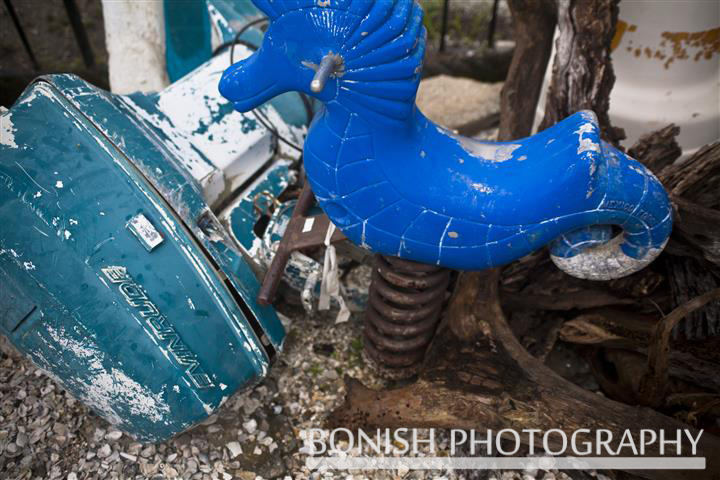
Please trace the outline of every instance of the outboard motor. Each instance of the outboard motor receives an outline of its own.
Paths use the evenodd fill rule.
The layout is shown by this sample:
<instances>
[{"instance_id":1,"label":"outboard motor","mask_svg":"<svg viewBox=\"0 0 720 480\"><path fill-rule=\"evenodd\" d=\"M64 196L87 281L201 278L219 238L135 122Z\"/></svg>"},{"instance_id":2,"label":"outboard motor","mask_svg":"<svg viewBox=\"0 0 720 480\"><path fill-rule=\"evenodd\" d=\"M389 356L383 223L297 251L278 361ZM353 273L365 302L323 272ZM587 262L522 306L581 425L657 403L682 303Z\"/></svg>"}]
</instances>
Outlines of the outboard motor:
<instances>
[{"instance_id":1,"label":"outboard motor","mask_svg":"<svg viewBox=\"0 0 720 480\"><path fill-rule=\"evenodd\" d=\"M68 74L37 78L10 109L0 114L0 331L13 345L102 417L142 441L159 441L183 431L212 414L232 393L260 382L283 343L285 332L273 308L258 305L255 300L259 286L251 245L260 241L253 233L257 192L278 195L287 185L300 155L278 144L274 135L251 115L241 115L226 107L215 86L230 60L227 50L158 94L112 95ZM285 118L305 116L305 109L297 94L262 109L265 116L283 136L302 145L303 126L296 127ZM231 234L217 216L227 210L236 224ZM251 52L240 44L235 49L236 58Z\"/></svg>"}]
</instances>

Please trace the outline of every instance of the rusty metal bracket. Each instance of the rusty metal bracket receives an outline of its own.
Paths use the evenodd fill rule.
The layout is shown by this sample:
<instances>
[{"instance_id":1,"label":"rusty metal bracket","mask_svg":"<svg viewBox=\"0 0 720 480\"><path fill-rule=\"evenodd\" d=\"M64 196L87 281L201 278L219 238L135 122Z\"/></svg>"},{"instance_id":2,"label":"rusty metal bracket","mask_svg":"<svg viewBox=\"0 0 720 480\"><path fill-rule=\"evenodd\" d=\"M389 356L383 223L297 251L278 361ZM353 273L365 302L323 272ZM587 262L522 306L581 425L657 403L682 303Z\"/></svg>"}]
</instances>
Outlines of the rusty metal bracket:
<instances>
[{"instance_id":1,"label":"rusty metal bracket","mask_svg":"<svg viewBox=\"0 0 720 480\"><path fill-rule=\"evenodd\" d=\"M316 247L323 245L330 221L326 214L308 215L310 209L314 204L315 198L309 184L305 182L287 227L278 246L277 250L265 275L257 297L258 304L269 305L274 301L276 292L284 273L287 264L293 251L301 250ZM331 238L332 244L346 238L340 230L336 229Z\"/></svg>"}]
</instances>

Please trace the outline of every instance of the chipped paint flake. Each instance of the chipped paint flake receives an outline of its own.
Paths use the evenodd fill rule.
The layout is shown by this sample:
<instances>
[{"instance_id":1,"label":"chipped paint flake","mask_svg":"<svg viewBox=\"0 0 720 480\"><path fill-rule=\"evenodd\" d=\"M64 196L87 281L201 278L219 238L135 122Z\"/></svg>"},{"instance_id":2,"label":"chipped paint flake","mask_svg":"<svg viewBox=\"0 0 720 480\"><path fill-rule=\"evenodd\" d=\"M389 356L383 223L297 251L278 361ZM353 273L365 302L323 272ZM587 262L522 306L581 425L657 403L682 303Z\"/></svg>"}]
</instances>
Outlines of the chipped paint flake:
<instances>
[{"instance_id":1,"label":"chipped paint flake","mask_svg":"<svg viewBox=\"0 0 720 480\"><path fill-rule=\"evenodd\" d=\"M370 248L368 244L367 246L366 239L366 233L367 219L365 219L362 224L361 242L360 246L365 249L369 250Z\"/></svg>"},{"instance_id":2,"label":"chipped paint flake","mask_svg":"<svg viewBox=\"0 0 720 480\"><path fill-rule=\"evenodd\" d=\"M474 183L471 185L473 189L483 193L491 193L495 190L485 184L481 183L477 182L479 183Z\"/></svg>"},{"instance_id":3,"label":"chipped paint flake","mask_svg":"<svg viewBox=\"0 0 720 480\"><path fill-rule=\"evenodd\" d=\"M18 146L15 142L15 138L14 133L16 130L11 119L11 114L10 111L0 112L0 144L17 150Z\"/></svg>"},{"instance_id":4,"label":"chipped paint flake","mask_svg":"<svg viewBox=\"0 0 720 480\"><path fill-rule=\"evenodd\" d=\"M28 261L29 262L23 262L23 267L24 265L25 270L29 271L31 270L35 270L36 268L32 262Z\"/></svg>"},{"instance_id":5,"label":"chipped paint flake","mask_svg":"<svg viewBox=\"0 0 720 480\"><path fill-rule=\"evenodd\" d=\"M577 154L583 153L587 151L591 151L600 152L600 148L599 144L595 142L592 138L584 138L583 135L587 133L591 133L595 132L596 127L594 123L590 122L586 122L579 127L574 133L578 134L578 144Z\"/></svg>"},{"instance_id":6,"label":"chipped paint flake","mask_svg":"<svg viewBox=\"0 0 720 480\"><path fill-rule=\"evenodd\" d=\"M71 236L71 232L67 230L64 230L64 236L67 241Z\"/></svg>"},{"instance_id":7,"label":"chipped paint flake","mask_svg":"<svg viewBox=\"0 0 720 480\"><path fill-rule=\"evenodd\" d=\"M581 253L571 257L562 257L551 255L552 262L559 268L568 274L578 278L594 280L610 280L629 275L642 269L652 262L663 250L667 240L658 248L650 248L643 258L638 259L627 256L621 249L621 245L624 239L624 235L618 235L607 243L587 249Z\"/></svg>"},{"instance_id":8,"label":"chipped paint flake","mask_svg":"<svg viewBox=\"0 0 720 480\"><path fill-rule=\"evenodd\" d=\"M131 415L143 417L153 422L165 422L170 414L170 408L160 395L149 390L117 368L106 366L107 361L103 352L90 337L81 343L61 327L56 327L47 323L46 328L54 342L51 346L58 351L58 358L73 364L79 363L87 366L87 374L64 378L60 383L70 386L73 391L77 392L81 399L113 424L122 424L129 421L126 413L120 410L120 406L127 408Z\"/></svg>"},{"instance_id":9,"label":"chipped paint flake","mask_svg":"<svg viewBox=\"0 0 720 480\"><path fill-rule=\"evenodd\" d=\"M458 143L466 152L475 157L486 161L500 163L513 159L513 152L521 146L521 144L499 144L479 141L468 137L453 135Z\"/></svg>"},{"instance_id":10,"label":"chipped paint flake","mask_svg":"<svg viewBox=\"0 0 720 480\"><path fill-rule=\"evenodd\" d=\"M55 188L62 189L64 186L63 182L59 180L58 180L55 185Z\"/></svg>"}]
</instances>

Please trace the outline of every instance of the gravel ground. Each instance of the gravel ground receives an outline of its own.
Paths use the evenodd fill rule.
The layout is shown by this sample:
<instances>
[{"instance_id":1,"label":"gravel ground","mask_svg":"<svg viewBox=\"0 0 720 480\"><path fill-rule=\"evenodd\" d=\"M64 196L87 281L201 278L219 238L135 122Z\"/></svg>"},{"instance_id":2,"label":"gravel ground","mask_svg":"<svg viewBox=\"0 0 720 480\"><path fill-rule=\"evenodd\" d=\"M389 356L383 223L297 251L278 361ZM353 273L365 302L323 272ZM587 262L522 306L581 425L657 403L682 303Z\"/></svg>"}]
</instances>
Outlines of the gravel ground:
<instances>
[{"instance_id":1,"label":"gravel ground","mask_svg":"<svg viewBox=\"0 0 720 480\"><path fill-rule=\"evenodd\" d=\"M355 314L348 323L334 325L334 313L308 316L302 310L287 306L282 309L292 320L284 351L266 379L253 389L235 395L214 415L202 424L170 441L156 444L140 444L95 415L12 348L4 337L0 337L0 479L155 479L174 478L193 479L316 478L435 478L528 479L559 480L572 478L561 472L472 472L469 476L459 472L390 471L347 474L328 472L311 472L305 468L300 430L320 427L324 418L344 397L343 375L350 375L373 387L380 387L384 384L362 360L362 317ZM440 430L437 442L441 450L437 455L446 455L447 434Z\"/></svg>"}]
</instances>

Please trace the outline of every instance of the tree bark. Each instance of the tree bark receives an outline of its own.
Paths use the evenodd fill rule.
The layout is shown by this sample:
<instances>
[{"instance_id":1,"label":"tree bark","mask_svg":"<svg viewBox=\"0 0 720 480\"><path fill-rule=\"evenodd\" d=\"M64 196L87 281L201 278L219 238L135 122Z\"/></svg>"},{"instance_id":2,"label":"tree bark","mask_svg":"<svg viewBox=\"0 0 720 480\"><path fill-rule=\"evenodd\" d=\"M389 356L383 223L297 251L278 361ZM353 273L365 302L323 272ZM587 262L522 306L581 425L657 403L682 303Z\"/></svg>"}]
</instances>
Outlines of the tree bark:
<instances>
[{"instance_id":1,"label":"tree bark","mask_svg":"<svg viewBox=\"0 0 720 480\"><path fill-rule=\"evenodd\" d=\"M499 137L502 141L529 136L531 129L547 65L552 49L552 42L556 21L556 6L554 0L507 0L513 19L513 28L516 45L508 73L501 94L501 120L499 128Z\"/></svg>"},{"instance_id":2,"label":"tree bark","mask_svg":"<svg viewBox=\"0 0 720 480\"><path fill-rule=\"evenodd\" d=\"M558 21L559 35L556 45L556 53L552 73L552 79L547 98L544 118L540 125L540 130L545 129L581 109L591 109L597 114L603 138L616 146L625 136L623 130L611 126L608 113L611 90L614 84L615 77L610 57L610 45L615 32L618 14L618 0L559 0Z\"/></svg>"},{"instance_id":3,"label":"tree bark","mask_svg":"<svg viewBox=\"0 0 720 480\"><path fill-rule=\"evenodd\" d=\"M671 194L676 197L681 197L685 200L696 203L710 209L720 209L720 141L716 141L701 148L686 161L669 165L659 172L658 177Z\"/></svg>"},{"instance_id":4,"label":"tree bark","mask_svg":"<svg viewBox=\"0 0 720 480\"><path fill-rule=\"evenodd\" d=\"M628 154L632 157L640 161L653 172L658 173L664 168L673 163L681 156L682 151L675 138L680 132L680 128L673 124L658 130L641 136L637 143L628 150Z\"/></svg>"}]
</instances>

